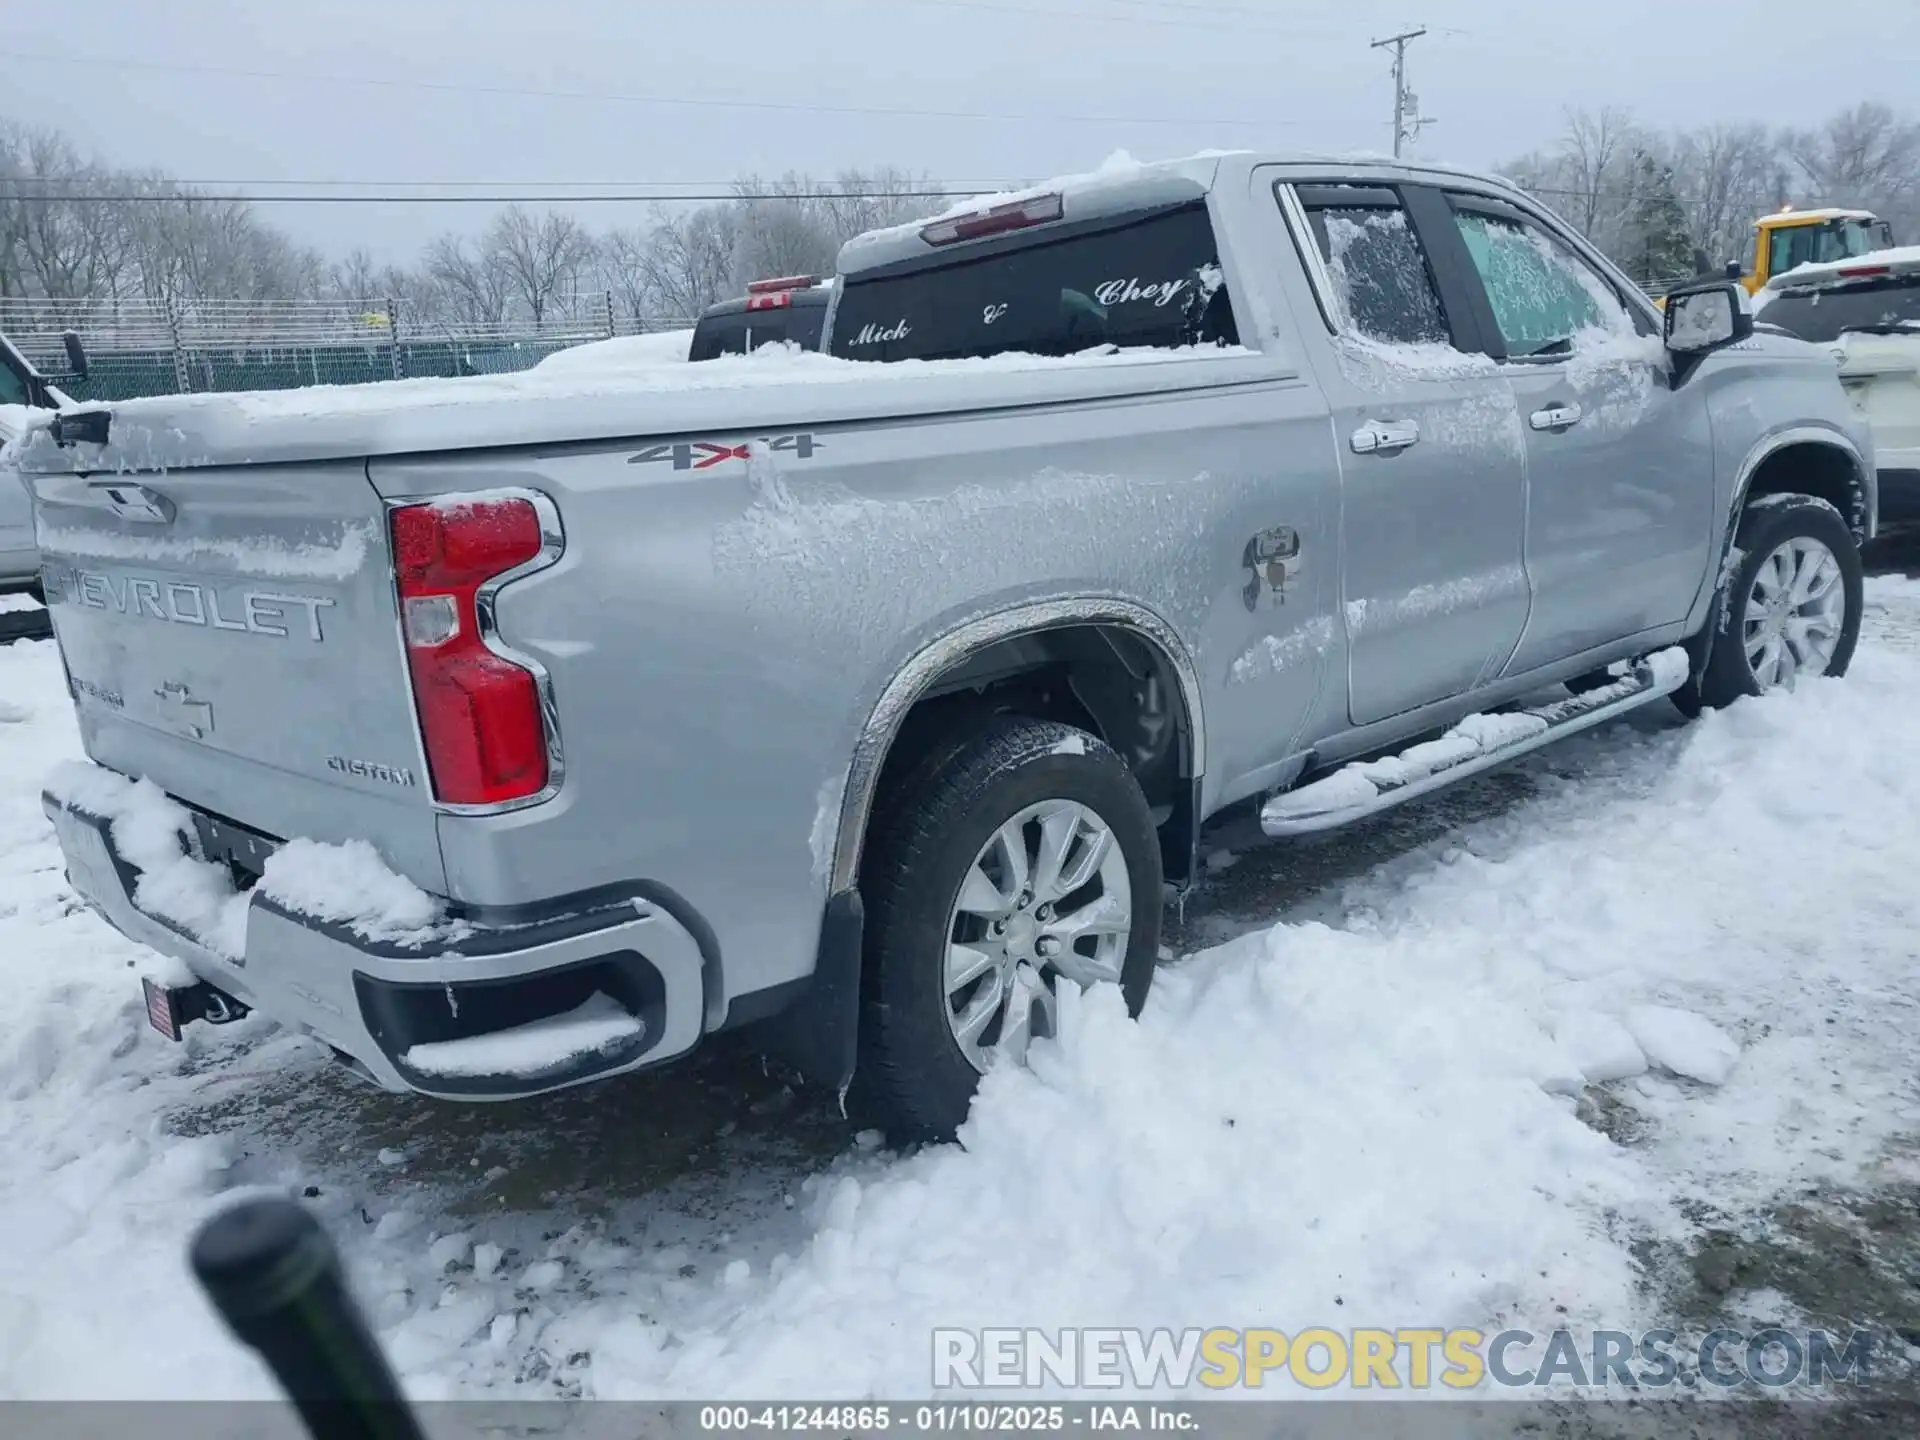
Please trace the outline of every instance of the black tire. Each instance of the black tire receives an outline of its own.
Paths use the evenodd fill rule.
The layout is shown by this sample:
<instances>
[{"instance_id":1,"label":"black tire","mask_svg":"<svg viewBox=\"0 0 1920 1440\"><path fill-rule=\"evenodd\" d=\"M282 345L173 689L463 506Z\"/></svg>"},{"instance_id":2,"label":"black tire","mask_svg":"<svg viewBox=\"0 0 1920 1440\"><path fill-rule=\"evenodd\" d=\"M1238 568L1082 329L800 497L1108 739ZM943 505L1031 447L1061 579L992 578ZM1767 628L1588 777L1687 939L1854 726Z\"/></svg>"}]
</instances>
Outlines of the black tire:
<instances>
[{"instance_id":1,"label":"black tire","mask_svg":"<svg viewBox=\"0 0 1920 1440\"><path fill-rule=\"evenodd\" d=\"M961 1049L948 1022L944 981L951 911L963 879L994 832L1028 806L1054 799L1072 800L1091 810L1107 825L1128 867L1132 924L1121 969L1121 990L1130 1014L1138 1015L1150 987L1158 953L1162 913L1162 868L1158 836L1144 795L1125 761L1094 735L1058 722L998 715L960 743L939 745L882 800L869 841L861 879L867 914L859 1068L861 1097L895 1140L948 1139L965 1119L980 1075Z\"/></svg>"},{"instance_id":2,"label":"black tire","mask_svg":"<svg viewBox=\"0 0 1920 1440\"><path fill-rule=\"evenodd\" d=\"M1840 515L1829 503L1809 495L1769 496L1743 513L1734 542L1742 555L1715 610L1716 626L1703 672L1674 693L1673 701L1690 718L1708 707L1723 708L1741 698L1762 693L1743 644L1747 620L1747 609L1761 565L1782 545L1796 538L1816 539L1832 553L1840 566L1845 605L1839 638L1824 673L1835 678L1845 675L1857 644L1863 606L1863 564L1854 538Z\"/></svg>"}]
</instances>

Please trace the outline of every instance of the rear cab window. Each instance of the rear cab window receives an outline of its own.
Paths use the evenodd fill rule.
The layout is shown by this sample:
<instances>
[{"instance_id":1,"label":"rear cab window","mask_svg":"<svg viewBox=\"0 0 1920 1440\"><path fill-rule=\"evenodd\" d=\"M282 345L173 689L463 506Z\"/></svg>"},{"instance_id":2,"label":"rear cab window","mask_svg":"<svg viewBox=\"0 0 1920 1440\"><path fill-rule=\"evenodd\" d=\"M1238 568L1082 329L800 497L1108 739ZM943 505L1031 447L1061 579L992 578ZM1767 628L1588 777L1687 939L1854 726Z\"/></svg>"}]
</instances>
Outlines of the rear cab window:
<instances>
[{"instance_id":1,"label":"rear cab window","mask_svg":"<svg viewBox=\"0 0 1920 1440\"><path fill-rule=\"evenodd\" d=\"M1063 225L973 243L964 251L903 261L844 277L830 339L831 354L846 359L883 361L977 358L1012 352L1061 357L1102 346L1174 348L1239 344L1211 220L1204 200L1157 210Z\"/></svg>"},{"instance_id":2,"label":"rear cab window","mask_svg":"<svg viewBox=\"0 0 1920 1440\"><path fill-rule=\"evenodd\" d=\"M783 307L752 311L741 308L701 317L689 348L689 361L706 361L725 355L743 355L769 344L790 342L810 351L818 348L826 312L824 302L807 299Z\"/></svg>"},{"instance_id":3,"label":"rear cab window","mask_svg":"<svg viewBox=\"0 0 1920 1440\"><path fill-rule=\"evenodd\" d=\"M1810 342L1825 343L1837 340L1844 331L1857 330L1920 334L1920 274L1867 280L1841 286L1779 293L1767 301L1755 317L1758 324L1779 329Z\"/></svg>"}]
</instances>

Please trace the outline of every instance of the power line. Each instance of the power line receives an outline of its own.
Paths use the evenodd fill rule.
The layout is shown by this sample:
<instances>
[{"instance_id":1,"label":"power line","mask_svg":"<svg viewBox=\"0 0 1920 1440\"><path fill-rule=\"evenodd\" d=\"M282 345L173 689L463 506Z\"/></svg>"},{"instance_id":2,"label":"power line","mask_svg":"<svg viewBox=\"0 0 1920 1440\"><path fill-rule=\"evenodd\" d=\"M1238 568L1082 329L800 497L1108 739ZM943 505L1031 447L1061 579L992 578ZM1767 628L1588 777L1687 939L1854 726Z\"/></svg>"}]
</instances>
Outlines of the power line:
<instances>
[{"instance_id":1,"label":"power line","mask_svg":"<svg viewBox=\"0 0 1920 1440\"><path fill-rule=\"evenodd\" d=\"M1161 10L1189 12L1196 16L1218 16L1214 19L1130 13L1126 11L1040 8L982 0L913 0L919 6L1007 14L1025 17L1085 20L1182 28L1298 35L1313 33L1325 39L1329 32L1303 32L1296 24L1251 24L1225 17L1238 16L1284 22L1285 17L1270 10L1264 11L1218 6L1176 3L1172 0L1116 0L1121 4L1148 5Z\"/></svg>"},{"instance_id":2,"label":"power line","mask_svg":"<svg viewBox=\"0 0 1920 1440\"><path fill-rule=\"evenodd\" d=\"M1056 114L952 109L864 106L759 100L741 100L699 96L671 96L460 83L359 76L324 75L223 66L191 65L134 59L3 50L0 59L153 72L450 93L618 103L874 116L1032 122L1273 128L1301 124L1297 121L1188 117Z\"/></svg>"}]
</instances>

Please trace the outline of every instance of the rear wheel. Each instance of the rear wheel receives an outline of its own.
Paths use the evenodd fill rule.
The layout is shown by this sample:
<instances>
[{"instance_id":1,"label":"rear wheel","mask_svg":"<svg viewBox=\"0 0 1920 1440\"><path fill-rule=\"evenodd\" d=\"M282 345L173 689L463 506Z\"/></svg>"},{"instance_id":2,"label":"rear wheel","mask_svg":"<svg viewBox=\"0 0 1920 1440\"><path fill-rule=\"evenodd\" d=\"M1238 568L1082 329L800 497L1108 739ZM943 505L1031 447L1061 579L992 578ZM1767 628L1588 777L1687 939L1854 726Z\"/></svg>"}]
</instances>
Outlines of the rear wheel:
<instances>
[{"instance_id":1,"label":"rear wheel","mask_svg":"<svg viewBox=\"0 0 1920 1440\"><path fill-rule=\"evenodd\" d=\"M1790 689L1810 678L1845 675L1857 643L1863 600L1863 566L1851 533L1833 506L1810 495L1771 496L1746 510L1734 542L1742 555L1723 596L1720 625L1698 683L1676 692L1675 701L1688 713L1777 689Z\"/></svg>"},{"instance_id":2,"label":"rear wheel","mask_svg":"<svg viewBox=\"0 0 1920 1440\"><path fill-rule=\"evenodd\" d=\"M1146 800L1126 763L1097 737L1061 723L1000 716L963 742L941 747L890 796L877 820L862 881L869 909L860 1065L868 1098L895 1133L913 1138L948 1138L965 1118L981 1073L996 1063L1022 1063L1033 1040L1059 1034L1061 987L1117 984L1131 1013L1138 1014L1150 986L1160 935L1162 874L1158 840Z\"/></svg>"}]
</instances>

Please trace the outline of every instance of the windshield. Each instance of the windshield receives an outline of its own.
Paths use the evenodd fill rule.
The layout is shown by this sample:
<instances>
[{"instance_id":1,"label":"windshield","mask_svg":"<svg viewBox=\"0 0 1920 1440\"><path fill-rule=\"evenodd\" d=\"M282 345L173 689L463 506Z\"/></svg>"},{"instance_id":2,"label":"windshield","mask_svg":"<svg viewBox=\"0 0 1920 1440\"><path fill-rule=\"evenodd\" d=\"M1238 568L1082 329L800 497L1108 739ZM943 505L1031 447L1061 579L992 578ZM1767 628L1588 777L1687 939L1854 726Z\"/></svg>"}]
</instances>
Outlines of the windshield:
<instances>
[{"instance_id":1,"label":"windshield","mask_svg":"<svg viewBox=\"0 0 1920 1440\"><path fill-rule=\"evenodd\" d=\"M885 361L989 356L1011 352L1061 356L1099 346L1156 347L1238 343L1212 227L1204 202L1120 219L1091 228L1016 238L939 259L846 279L831 337L831 352L843 358Z\"/></svg>"},{"instance_id":2,"label":"windshield","mask_svg":"<svg viewBox=\"0 0 1920 1440\"><path fill-rule=\"evenodd\" d=\"M1772 232L1770 274L1779 275L1804 264L1824 264L1845 261L1880 249L1891 248L1891 230L1885 221L1844 218L1823 223L1778 229Z\"/></svg>"}]
</instances>

